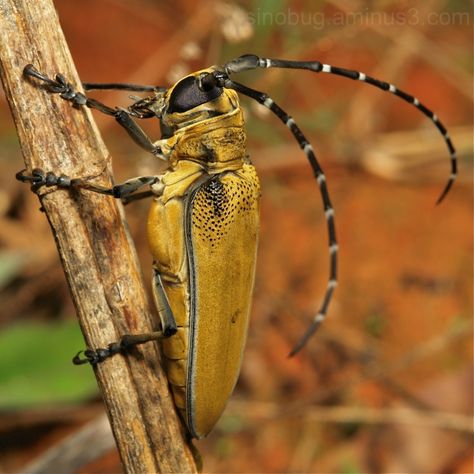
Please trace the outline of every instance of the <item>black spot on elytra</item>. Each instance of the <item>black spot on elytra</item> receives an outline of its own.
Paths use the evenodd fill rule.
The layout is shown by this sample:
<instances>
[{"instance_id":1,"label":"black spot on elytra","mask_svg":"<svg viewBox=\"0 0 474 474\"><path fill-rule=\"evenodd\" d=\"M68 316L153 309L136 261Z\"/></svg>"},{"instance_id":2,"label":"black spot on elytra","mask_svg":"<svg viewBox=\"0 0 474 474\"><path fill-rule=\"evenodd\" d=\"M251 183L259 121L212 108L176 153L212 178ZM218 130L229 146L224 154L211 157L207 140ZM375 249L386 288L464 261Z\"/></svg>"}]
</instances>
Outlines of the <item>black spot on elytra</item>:
<instances>
[{"instance_id":1,"label":"black spot on elytra","mask_svg":"<svg viewBox=\"0 0 474 474\"><path fill-rule=\"evenodd\" d=\"M209 243L211 247L215 247L223 236L227 234L233 225L239 225L237 220L248 212L255 212L259 196L258 182L252 183L242 179L235 174L215 175L199 189L194 198L192 218L194 228L201 239ZM224 183L220 177L227 176Z\"/></svg>"}]
</instances>

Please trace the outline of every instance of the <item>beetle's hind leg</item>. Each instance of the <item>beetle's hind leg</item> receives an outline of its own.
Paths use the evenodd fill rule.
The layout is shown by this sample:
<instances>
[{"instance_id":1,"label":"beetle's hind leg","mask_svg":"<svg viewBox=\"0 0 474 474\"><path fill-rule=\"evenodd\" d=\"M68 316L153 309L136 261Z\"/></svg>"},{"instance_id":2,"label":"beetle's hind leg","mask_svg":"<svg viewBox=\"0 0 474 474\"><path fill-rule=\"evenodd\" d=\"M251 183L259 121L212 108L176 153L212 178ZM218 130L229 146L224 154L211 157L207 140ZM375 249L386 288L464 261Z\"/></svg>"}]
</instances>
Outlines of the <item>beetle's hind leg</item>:
<instances>
[{"instance_id":1,"label":"beetle's hind leg","mask_svg":"<svg viewBox=\"0 0 474 474\"><path fill-rule=\"evenodd\" d=\"M161 276L158 270L154 267L152 278L152 290L155 306L159 314L163 332L165 337L173 335L177 332L177 324L175 318L171 309L169 301L163 286Z\"/></svg>"},{"instance_id":2,"label":"beetle's hind leg","mask_svg":"<svg viewBox=\"0 0 474 474\"><path fill-rule=\"evenodd\" d=\"M131 347L151 341L154 341L174 335L177 331L177 325L171 309L158 271L154 268L153 273L153 293L155 304L160 316L162 328L161 330L148 333L136 334L127 334L121 337L120 341L109 344L107 348L87 349L78 353L73 359L74 365L80 365L88 363L95 365L116 354L125 352Z\"/></svg>"},{"instance_id":3,"label":"beetle's hind leg","mask_svg":"<svg viewBox=\"0 0 474 474\"><path fill-rule=\"evenodd\" d=\"M155 332L140 334L125 334L118 342L110 343L107 348L89 349L78 352L73 359L73 363L76 365L80 365L88 363L95 365L119 353L123 353L131 347L151 341L160 339L166 337L163 331L153 331ZM84 356L80 357L82 353Z\"/></svg>"}]
</instances>

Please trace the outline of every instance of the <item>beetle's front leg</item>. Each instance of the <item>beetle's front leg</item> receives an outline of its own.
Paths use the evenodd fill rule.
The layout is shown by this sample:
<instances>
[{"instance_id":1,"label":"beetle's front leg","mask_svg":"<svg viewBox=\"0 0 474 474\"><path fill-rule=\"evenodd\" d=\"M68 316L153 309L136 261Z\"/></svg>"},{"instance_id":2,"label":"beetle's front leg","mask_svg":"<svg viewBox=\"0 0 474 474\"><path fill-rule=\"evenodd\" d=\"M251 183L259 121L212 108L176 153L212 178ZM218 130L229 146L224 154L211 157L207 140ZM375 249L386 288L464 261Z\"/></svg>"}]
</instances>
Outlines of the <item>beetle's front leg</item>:
<instances>
[{"instance_id":1,"label":"beetle's front leg","mask_svg":"<svg viewBox=\"0 0 474 474\"><path fill-rule=\"evenodd\" d=\"M60 188L71 189L86 189L93 192L112 196L116 198L128 198L130 201L130 195L145 185L150 185L158 181L160 177L154 176L146 176L133 178L115 186L111 187L100 186L92 183L86 178L71 178L65 175L57 175L52 172L45 172L37 167L29 174L26 170L22 170L16 174L16 179L22 182L31 183L33 191L37 191L40 187L49 187L56 186Z\"/></svg>"},{"instance_id":2,"label":"beetle's front leg","mask_svg":"<svg viewBox=\"0 0 474 474\"><path fill-rule=\"evenodd\" d=\"M139 108L131 108L128 110L116 107L112 108L99 101L88 97L84 94L75 90L74 86L61 74L56 74L55 79L52 79L38 71L32 64L28 64L23 71L24 76L28 77L32 77L43 82L49 92L59 94L61 98L70 102L76 107L85 106L92 109L95 109L107 115L113 116L117 122L121 125L133 140L143 149L159 157L161 156L161 148L156 146L140 126L132 119L130 115L140 118L148 118L152 116Z\"/></svg>"},{"instance_id":3,"label":"beetle's front leg","mask_svg":"<svg viewBox=\"0 0 474 474\"><path fill-rule=\"evenodd\" d=\"M90 108L94 108L108 115L114 116L116 111L115 109L107 106L98 101L89 98L81 92L76 91L72 84L70 84L62 74L56 74L55 78L52 79L38 71L32 64L28 64L23 70L23 75L26 77L33 77L43 82L49 92L59 94L61 98L70 102L77 107L85 105Z\"/></svg>"}]
</instances>

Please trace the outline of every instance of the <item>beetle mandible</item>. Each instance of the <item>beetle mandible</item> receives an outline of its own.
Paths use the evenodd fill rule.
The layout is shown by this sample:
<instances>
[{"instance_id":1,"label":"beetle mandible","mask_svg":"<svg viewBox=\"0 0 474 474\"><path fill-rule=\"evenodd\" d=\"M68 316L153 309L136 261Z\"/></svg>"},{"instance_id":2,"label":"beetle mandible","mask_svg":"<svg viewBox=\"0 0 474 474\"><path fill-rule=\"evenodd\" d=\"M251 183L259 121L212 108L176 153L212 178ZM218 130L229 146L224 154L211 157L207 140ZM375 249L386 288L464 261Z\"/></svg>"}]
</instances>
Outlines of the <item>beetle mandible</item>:
<instances>
[{"instance_id":1,"label":"beetle mandible","mask_svg":"<svg viewBox=\"0 0 474 474\"><path fill-rule=\"evenodd\" d=\"M267 95L231 80L230 75L258 68L302 69L333 74L366 83L393 94L411 104L431 119L445 140L451 159L451 175L437 202L441 202L453 184L457 171L456 153L448 133L436 115L416 98L392 85L356 71L332 66L316 61L292 61L263 58L253 55L244 55L221 66L214 66L188 75L169 88L128 84L84 84L84 89L117 89L148 92L153 94L137 101L126 109L109 107L75 90L60 73L53 80L29 65L24 68L24 75L42 81L49 92L56 93L76 106L87 106L114 117L139 146L168 163L167 171L161 175L137 177L108 189L87 181L37 169L17 173L17 179L31 183L34 191L40 187L81 188L129 201L149 196L154 196L148 219L148 239L154 262L152 281L153 296L161 321L161 330L148 334L126 335L106 348L88 349L74 358L74 364L97 363L134 345L153 340L160 340L166 371L176 405L191 436L201 438L209 433L219 418L238 378L246 336L254 279L258 235L260 190L257 174L247 155L243 114L239 102L238 93L248 96L268 108L288 127L309 161L321 193L329 239L329 278L322 304L307 330L289 355L294 355L299 351L324 320L337 282L337 259L338 251L333 210L324 174L311 145L293 119ZM153 118L159 118L162 138L153 142L133 119ZM150 190L138 192L145 185ZM230 280L234 291L228 292Z\"/></svg>"}]
</instances>

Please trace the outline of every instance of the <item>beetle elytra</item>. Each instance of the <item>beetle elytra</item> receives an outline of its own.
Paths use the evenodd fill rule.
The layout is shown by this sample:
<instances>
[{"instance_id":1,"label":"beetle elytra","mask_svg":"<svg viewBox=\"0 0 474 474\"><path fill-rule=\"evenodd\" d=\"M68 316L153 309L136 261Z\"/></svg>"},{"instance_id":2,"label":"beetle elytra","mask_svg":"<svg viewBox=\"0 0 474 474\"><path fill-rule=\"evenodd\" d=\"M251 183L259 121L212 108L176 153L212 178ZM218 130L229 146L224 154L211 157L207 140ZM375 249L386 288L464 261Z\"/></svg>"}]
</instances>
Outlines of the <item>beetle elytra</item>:
<instances>
[{"instance_id":1,"label":"beetle elytra","mask_svg":"<svg viewBox=\"0 0 474 474\"><path fill-rule=\"evenodd\" d=\"M123 84L84 84L84 89L117 89L151 92L150 96L135 102L126 109L109 107L75 90L61 74L51 79L28 64L24 73L45 83L47 89L78 106L87 106L114 117L138 145L169 164L163 175L138 177L108 189L80 178L72 178L36 169L29 173L24 170L16 175L19 180L32 183L33 190L45 185L63 188L81 188L129 201L153 195L148 221L148 238L154 261L152 284L154 298L161 322L160 330L150 334L129 335L103 349L88 349L74 358L75 363L98 363L130 346L159 339L175 403L190 434L197 438L207 435L219 418L238 378L246 336L253 287L258 236L260 187L256 172L247 155L244 122L238 94L246 95L268 108L288 127L309 161L321 193L329 239L329 279L322 303L305 334L292 350L291 356L299 351L324 320L337 283L337 261L338 251L333 210L324 174L311 145L293 119L267 95L230 80L230 75L257 68L286 68L328 73L365 82L393 94L411 104L431 119L444 138L451 158L451 175L437 202L441 202L453 184L457 171L456 153L449 135L437 116L417 99L392 85L356 71L330 66L316 61L308 62L278 60L245 55L220 66L215 66L188 75L169 88ZM153 118L159 118L162 138L153 142L133 119ZM138 192L145 185L150 190ZM228 292L230 280L234 291Z\"/></svg>"}]
</instances>

